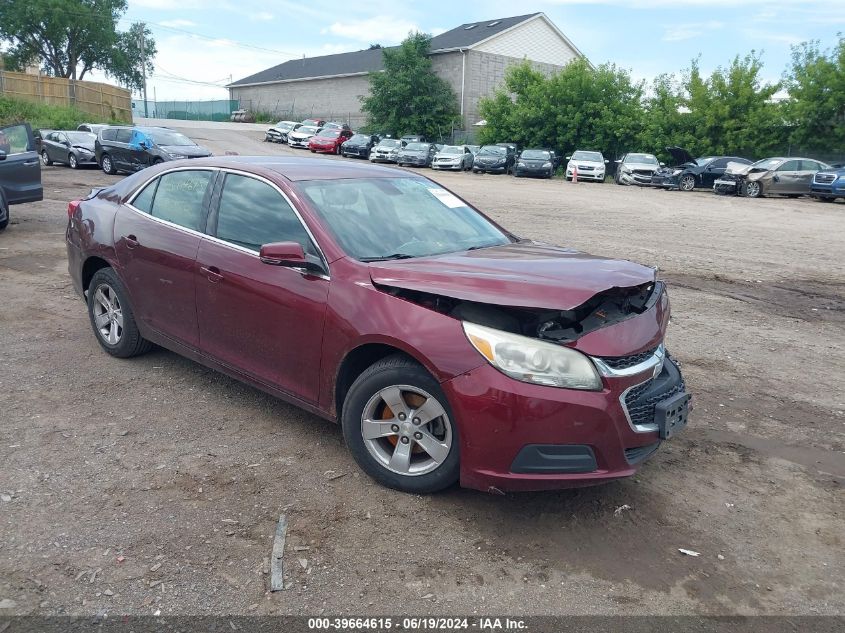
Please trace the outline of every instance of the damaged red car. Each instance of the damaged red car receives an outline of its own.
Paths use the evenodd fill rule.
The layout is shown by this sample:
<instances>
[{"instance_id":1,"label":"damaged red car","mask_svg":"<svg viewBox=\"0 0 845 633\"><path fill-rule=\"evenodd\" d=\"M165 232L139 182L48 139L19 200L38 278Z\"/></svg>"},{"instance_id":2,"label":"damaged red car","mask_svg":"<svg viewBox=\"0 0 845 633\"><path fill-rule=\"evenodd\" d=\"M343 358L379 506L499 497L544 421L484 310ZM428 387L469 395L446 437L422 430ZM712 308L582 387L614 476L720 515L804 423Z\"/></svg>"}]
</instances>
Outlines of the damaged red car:
<instances>
[{"instance_id":1,"label":"damaged red car","mask_svg":"<svg viewBox=\"0 0 845 633\"><path fill-rule=\"evenodd\" d=\"M632 475L646 458L686 425L691 400L678 367L663 346L670 312L665 286L650 267L521 239L448 190L420 175L383 167L322 160L275 157L218 157L174 162L146 169L68 206L67 236L69 271L75 288L85 299L94 336L106 352L121 359L142 354L155 343L341 424L348 447L361 469L386 486L414 493L430 493L456 484L487 491L534 490L593 484Z\"/></svg>"}]
</instances>

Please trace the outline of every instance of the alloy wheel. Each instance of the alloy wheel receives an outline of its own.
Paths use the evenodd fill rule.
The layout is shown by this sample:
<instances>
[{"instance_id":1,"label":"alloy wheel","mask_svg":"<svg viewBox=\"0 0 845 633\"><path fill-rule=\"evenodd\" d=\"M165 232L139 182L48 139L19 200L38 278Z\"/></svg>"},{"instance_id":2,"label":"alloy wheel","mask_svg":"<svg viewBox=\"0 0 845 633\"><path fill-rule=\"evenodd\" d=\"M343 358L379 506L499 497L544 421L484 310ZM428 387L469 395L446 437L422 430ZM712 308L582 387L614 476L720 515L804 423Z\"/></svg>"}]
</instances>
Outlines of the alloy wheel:
<instances>
[{"instance_id":1,"label":"alloy wheel","mask_svg":"<svg viewBox=\"0 0 845 633\"><path fill-rule=\"evenodd\" d=\"M75 169L78 167L78 164L76 156L74 154L70 154L68 159L70 168Z\"/></svg>"},{"instance_id":2,"label":"alloy wheel","mask_svg":"<svg viewBox=\"0 0 845 633\"><path fill-rule=\"evenodd\" d=\"M680 189L683 191L692 191L695 187L695 179L693 175L687 174L681 178L680 183Z\"/></svg>"},{"instance_id":3,"label":"alloy wheel","mask_svg":"<svg viewBox=\"0 0 845 633\"><path fill-rule=\"evenodd\" d=\"M124 323L122 307L113 288L107 284L100 284L94 292L94 301L93 305L94 321L98 332L102 339L110 345L117 345L120 341L123 334Z\"/></svg>"},{"instance_id":4,"label":"alloy wheel","mask_svg":"<svg viewBox=\"0 0 845 633\"><path fill-rule=\"evenodd\" d=\"M432 395L420 388L408 385L393 385L380 390L372 396L363 409L361 420L361 431L365 446L370 455L382 466L392 472L407 476L420 476L436 470L447 458L452 447L453 433L449 417L441 403Z\"/></svg>"},{"instance_id":5,"label":"alloy wheel","mask_svg":"<svg viewBox=\"0 0 845 633\"><path fill-rule=\"evenodd\" d=\"M46 150L43 150L41 156L42 162L45 166L49 166L53 164L52 163Z\"/></svg>"},{"instance_id":6,"label":"alloy wheel","mask_svg":"<svg viewBox=\"0 0 845 633\"><path fill-rule=\"evenodd\" d=\"M105 155L102 159L102 168L105 173L111 174L113 170L112 162L109 156Z\"/></svg>"},{"instance_id":7,"label":"alloy wheel","mask_svg":"<svg viewBox=\"0 0 845 633\"><path fill-rule=\"evenodd\" d=\"M748 181L745 186L746 196L753 198L759 197L761 193L761 187L759 183L755 181Z\"/></svg>"}]
</instances>

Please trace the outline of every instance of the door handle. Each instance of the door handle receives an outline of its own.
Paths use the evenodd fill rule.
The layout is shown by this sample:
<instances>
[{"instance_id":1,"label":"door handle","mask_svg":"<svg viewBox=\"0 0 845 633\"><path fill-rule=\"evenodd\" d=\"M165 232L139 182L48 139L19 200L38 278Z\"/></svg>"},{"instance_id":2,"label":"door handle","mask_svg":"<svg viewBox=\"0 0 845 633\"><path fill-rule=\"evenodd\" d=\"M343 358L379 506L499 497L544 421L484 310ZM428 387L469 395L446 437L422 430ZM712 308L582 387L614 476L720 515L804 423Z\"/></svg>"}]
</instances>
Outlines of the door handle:
<instances>
[{"instance_id":1,"label":"door handle","mask_svg":"<svg viewBox=\"0 0 845 633\"><path fill-rule=\"evenodd\" d=\"M28 160L21 163L25 166L33 166L38 164L39 163L38 159L33 159L35 160Z\"/></svg>"},{"instance_id":2,"label":"door handle","mask_svg":"<svg viewBox=\"0 0 845 633\"><path fill-rule=\"evenodd\" d=\"M131 234L125 237L126 244L128 249L133 249L140 245L140 244L135 235Z\"/></svg>"},{"instance_id":3,"label":"door handle","mask_svg":"<svg viewBox=\"0 0 845 633\"><path fill-rule=\"evenodd\" d=\"M217 267L213 266L206 267L202 266L200 269L206 276L209 281L213 283L217 283L223 280L224 276L220 272L220 271Z\"/></svg>"}]
</instances>

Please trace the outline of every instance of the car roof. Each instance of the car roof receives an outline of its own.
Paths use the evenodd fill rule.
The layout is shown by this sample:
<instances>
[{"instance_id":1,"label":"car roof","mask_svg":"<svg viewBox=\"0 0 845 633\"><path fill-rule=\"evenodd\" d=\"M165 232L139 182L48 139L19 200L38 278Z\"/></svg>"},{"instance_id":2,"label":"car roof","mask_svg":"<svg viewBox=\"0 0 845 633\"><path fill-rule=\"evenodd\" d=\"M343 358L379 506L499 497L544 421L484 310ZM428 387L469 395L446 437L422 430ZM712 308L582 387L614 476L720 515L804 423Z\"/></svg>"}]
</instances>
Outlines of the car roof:
<instances>
[{"instance_id":1,"label":"car roof","mask_svg":"<svg viewBox=\"0 0 845 633\"><path fill-rule=\"evenodd\" d=\"M207 167L234 168L250 171L269 170L291 181L348 179L390 177L417 177L397 168L328 159L276 156L218 156L209 158L191 159L190 166Z\"/></svg>"}]
</instances>

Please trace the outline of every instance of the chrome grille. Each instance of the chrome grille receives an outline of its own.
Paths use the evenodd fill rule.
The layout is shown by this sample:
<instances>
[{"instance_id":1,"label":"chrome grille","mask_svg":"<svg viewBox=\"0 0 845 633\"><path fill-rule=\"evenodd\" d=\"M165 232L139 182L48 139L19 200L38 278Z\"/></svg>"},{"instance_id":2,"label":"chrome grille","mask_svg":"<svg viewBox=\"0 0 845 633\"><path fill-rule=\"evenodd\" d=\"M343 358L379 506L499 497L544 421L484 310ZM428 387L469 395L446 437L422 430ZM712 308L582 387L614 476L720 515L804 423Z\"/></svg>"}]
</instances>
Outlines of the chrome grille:
<instances>
[{"instance_id":1,"label":"chrome grille","mask_svg":"<svg viewBox=\"0 0 845 633\"><path fill-rule=\"evenodd\" d=\"M600 357L603 362L609 367L615 370L627 369L646 361L654 355L657 350L657 347L635 354L619 357Z\"/></svg>"},{"instance_id":2,"label":"chrome grille","mask_svg":"<svg viewBox=\"0 0 845 633\"><path fill-rule=\"evenodd\" d=\"M814 183L819 184L829 184L835 181L837 177L836 174L820 172L815 174L814 179Z\"/></svg>"}]
</instances>

